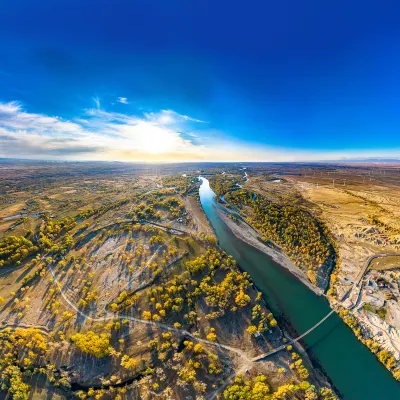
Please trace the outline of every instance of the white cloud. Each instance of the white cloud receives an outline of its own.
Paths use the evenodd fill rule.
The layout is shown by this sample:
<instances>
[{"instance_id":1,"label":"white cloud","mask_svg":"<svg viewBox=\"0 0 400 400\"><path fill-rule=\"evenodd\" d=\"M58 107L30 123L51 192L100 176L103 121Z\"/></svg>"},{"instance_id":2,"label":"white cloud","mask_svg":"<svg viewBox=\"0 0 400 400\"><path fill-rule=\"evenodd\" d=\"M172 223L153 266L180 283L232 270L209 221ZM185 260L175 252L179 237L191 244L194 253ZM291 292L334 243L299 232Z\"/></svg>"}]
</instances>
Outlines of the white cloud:
<instances>
[{"instance_id":1,"label":"white cloud","mask_svg":"<svg viewBox=\"0 0 400 400\"><path fill-rule=\"evenodd\" d=\"M8 103L0 103L0 156L15 157L50 158L105 159L118 159L121 154L123 158L138 157L145 160L147 156L162 158L164 154L186 155L190 154L194 157L198 157L199 153L203 151L203 146L195 144L189 139L171 126L171 120L165 115L159 118L149 114L142 117L120 113L109 112L98 108L87 109L81 119L77 118L73 120L65 120L59 117L26 112L16 101ZM173 113L174 117L179 119L179 113Z\"/></svg>"},{"instance_id":2,"label":"white cloud","mask_svg":"<svg viewBox=\"0 0 400 400\"><path fill-rule=\"evenodd\" d=\"M230 139L225 133L207 129L192 130L194 124L203 122L170 110L165 110L139 115L111 112L101 109L99 100L96 108L92 108L84 111L82 116L69 121L59 117L27 112L18 102L0 103L0 157L48 159L111 160L160 161L307 161L357 159L374 157L387 158L400 158L400 149L347 151L307 150L276 148Z\"/></svg>"},{"instance_id":3,"label":"white cloud","mask_svg":"<svg viewBox=\"0 0 400 400\"><path fill-rule=\"evenodd\" d=\"M15 101L7 103L0 103L0 115L11 114L19 110L20 108L19 103Z\"/></svg>"},{"instance_id":4,"label":"white cloud","mask_svg":"<svg viewBox=\"0 0 400 400\"><path fill-rule=\"evenodd\" d=\"M125 97L118 97L117 101L120 103L125 104L129 104L128 99Z\"/></svg>"}]
</instances>

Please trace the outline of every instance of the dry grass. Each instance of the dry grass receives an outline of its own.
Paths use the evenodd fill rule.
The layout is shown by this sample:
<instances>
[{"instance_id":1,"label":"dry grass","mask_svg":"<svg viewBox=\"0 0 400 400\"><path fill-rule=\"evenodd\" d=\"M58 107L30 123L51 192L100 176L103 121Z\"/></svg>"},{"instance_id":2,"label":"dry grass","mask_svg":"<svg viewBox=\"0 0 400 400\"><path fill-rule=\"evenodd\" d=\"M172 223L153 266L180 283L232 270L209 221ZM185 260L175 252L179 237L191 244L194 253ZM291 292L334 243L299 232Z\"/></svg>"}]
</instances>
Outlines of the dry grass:
<instances>
[{"instance_id":1,"label":"dry grass","mask_svg":"<svg viewBox=\"0 0 400 400\"><path fill-rule=\"evenodd\" d=\"M383 270L400 269L400 257L396 256L389 256L385 257L379 258L373 260L370 265L370 269L377 270Z\"/></svg>"}]
</instances>

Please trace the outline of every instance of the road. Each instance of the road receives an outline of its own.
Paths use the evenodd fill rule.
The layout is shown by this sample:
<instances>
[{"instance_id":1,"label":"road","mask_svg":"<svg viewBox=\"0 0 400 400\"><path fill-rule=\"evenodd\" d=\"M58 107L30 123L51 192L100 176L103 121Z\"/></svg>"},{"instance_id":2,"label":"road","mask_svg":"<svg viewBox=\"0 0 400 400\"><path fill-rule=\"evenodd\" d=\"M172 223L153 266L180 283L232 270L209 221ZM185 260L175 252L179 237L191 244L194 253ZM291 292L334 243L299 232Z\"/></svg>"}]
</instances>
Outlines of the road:
<instances>
[{"instance_id":1,"label":"road","mask_svg":"<svg viewBox=\"0 0 400 400\"><path fill-rule=\"evenodd\" d=\"M400 254L386 253L382 253L380 254L376 254L369 257L361 271L359 273L350 289L345 293L340 301L342 302L346 300L349 296L354 288L357 287L364 276L370 265L373 260L377 258L387 257L389 256L400 257Z\"/></svg>"}]
</instances>

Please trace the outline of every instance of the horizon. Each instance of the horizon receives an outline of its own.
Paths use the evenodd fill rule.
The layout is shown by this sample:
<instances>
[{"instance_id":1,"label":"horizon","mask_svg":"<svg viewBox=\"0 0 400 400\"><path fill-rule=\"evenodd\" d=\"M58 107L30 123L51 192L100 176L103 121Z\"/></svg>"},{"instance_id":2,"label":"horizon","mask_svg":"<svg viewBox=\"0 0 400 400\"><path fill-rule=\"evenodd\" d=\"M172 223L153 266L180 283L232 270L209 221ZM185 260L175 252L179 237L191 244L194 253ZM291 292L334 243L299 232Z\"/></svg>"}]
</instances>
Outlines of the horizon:
<instances>
[{"instance_id":1,"label":"horizon","mask_svg":"<svg viewBox=\"0 0 400 400\"><path fill-rule=\"evenodd\" d=\"M242 160L234 161L186 161L152 161L130 160L90 160L68 159L48 159L26 158L16 158L0 157L0 162L12 162L53 163L105 163L110 164L114 163L127 164L166 164L164 165L175 164L244 164L248 165L255 164L271 164L284 165L288 164L299 165L310 165L315 166L322 165L347 165L351 166L355 165L366 166L381 166L400 165L400 158L387 159L383 158L370 158L329 160L297 161L246 161Z\"/></svg>"}]
</instances>

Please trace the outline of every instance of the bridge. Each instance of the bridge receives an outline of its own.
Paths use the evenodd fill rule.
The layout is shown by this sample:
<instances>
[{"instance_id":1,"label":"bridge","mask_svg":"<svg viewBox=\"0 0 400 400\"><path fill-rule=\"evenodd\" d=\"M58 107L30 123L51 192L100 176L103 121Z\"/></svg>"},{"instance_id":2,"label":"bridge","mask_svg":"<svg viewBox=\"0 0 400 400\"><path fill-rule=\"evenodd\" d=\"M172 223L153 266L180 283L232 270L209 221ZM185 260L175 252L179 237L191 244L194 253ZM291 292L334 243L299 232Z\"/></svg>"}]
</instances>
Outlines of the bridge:
<instances>
[{"instance_id":1,"label":"bridge","mask_svg":"<svg viewBox=\"0 0 400 400\"><path fill-rule=\"evenodd\" d=\"M283 350L289 345L297 342L313 331L327 319L336 311L332 309L329 313L313 326L308 330L301 335L296 338L291 340L287 343L267 353L265 353L251 359L251 361L255 362L260 361L282 350Z\"/></svg>"},{"instance_id":2,"label":"bridge","mask_svg":"<svg viewBox=\"0 0 400 400\"><path fill-rule=\"evenodd\" d=\"M308 330L298 337L279 347L267 353L265 353L253 358L252 361L255 362L260 361L284 349L289 345L297 342L303 338L314 330L326 320L331 314L335 312L333 309L328 314L312 327ZM379 258L391 256L396 256L400 257L400 254L385 253L381 254L376 254L369 257L364 266L358 275L350 289L343 295L340 301L341 302L345 301L355 287L357 287L362 279L371 263L374 259Z\"/></svg>"}]
</instances>

